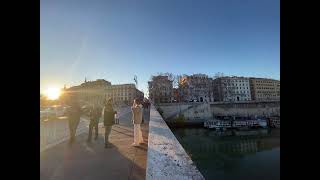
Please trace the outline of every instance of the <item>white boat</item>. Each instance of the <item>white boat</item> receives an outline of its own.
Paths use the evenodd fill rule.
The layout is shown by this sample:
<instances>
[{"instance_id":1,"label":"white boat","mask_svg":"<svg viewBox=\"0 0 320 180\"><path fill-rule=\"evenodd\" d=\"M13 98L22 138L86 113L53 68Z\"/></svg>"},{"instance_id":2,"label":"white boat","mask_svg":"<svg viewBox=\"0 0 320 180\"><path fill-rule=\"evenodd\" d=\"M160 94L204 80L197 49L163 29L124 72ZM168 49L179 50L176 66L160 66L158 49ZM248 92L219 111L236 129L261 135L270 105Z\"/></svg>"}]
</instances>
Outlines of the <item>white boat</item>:
<instances>
[{"instance_id":1,"label":"white boat","mask_svg":"<svg viewBox=\"0 0 320 180\"><path fill-rule=\"evenodd\" d=\"M259 126L263 128L267 128L268 127L267 122L266 120L262 119L258 119L258 122Z\"/></svg>"},{"instance_id":2,"label":"white boat","mask_svg":"<svg viewBox=\"0 0 320 180\"><path fill-rule=\"evenodd\" d=\"M247 121L241 120L235 120L237 121L233 121L233 127L236 128L241 128L248 127Z\"/></svg>"},{"instance_id":3,"label":"white boat","mask_svg":"<svg viewBox=\"0 0 320 180\"><path fill-rule=\"evenodd\" d=\"M226 128L230 128L232 127L231 122L231 121L214 120L213 120L209 121L206 121L204 126L208 128L212 128L218 130L225 130Z\"/></svg>"},{"instance_id":4,"label":"white boat","mask_svg":"<svg viewBox=\"0 0 320 180\"><path fill-rule=\"evenodd\" d=\"M280 118L276 117L272 117L271 119L270 117L270 125L271 127L280 128Z\"/></svg>"},{"instance_id":5,"label":"white boat","mask_svg":"<svg viewBox=\"0 0 320 180\"><path fill-rule=\"evenodd\" d=\"M255 119L253 120L236 120L232 121L228 120L215 120L205 121L204 123L204 127L209 128L217 129L217 130L229 128L245 129L262 127L263 128L268 128L267 121L263 119ZM274 121L274 127L276 127L276 126L277 121ZM277 123L277 127L278 126L280 126L280 122L279 121L279 125Z\"/></svg>"}]
</instances>

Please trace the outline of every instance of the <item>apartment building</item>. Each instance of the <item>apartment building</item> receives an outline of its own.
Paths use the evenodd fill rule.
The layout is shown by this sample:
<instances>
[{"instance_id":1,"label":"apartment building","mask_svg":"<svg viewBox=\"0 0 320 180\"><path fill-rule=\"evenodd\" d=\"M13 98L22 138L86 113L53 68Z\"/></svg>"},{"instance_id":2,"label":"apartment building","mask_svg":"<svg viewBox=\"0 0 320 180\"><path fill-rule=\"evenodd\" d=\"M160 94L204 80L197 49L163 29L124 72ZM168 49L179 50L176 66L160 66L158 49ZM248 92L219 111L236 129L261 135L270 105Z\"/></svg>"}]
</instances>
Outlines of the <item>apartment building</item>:
<instances>
[{"instance_id":1,"label":"apartment building","mask_svg":"<svg viewBox=\"0 0 320 180\"><path fill-rule=\"evenodd\" d=\"M135 84L122 84L112 85L111 82L107 81L103 79L98 79L95 81L86 81L85 79L85 82L78 86L73 86L66 90L66 92L71 93L77 95L77 97L79 101L82 105L87 104L104 105L102 104L106 101L105 100L110 98L112 99L114 104L132 104L134 99L137 98L143 99L144 95L142 91L137 90Z\"/></svg>"},{"instance_id":2,"label":"apartment building","mask_svg":"<svg viewBox=\"0 0 320 180\"><path fill-rule=\"evenodd\" d=\"M106 95L107 98L111 98L112 99L114 103L119 104L125 103L126 104L132 104L134 99L136 98L141 99L143 99L144 95L143 92L142 92L137 89L136 88L135 84L116 84L118 85L113 85L110 87L109 88Z\"/></svg>"},{"instance_id":3,"label":"apartment building","mask_svg":"<svg viewBox=\"0 0 320 180\"><path fill-rule=\"evenodd\" d=\"M227 77L220 77L213 80L213 94L215 101L232 101L230 102L239 101L249 101L251 100L251 96L250 83L249 78L244 77L240 77L234 76L230 77L226 76Z\"/></svg>"},{"instance_id":4,"label":"apartment building","mask_svg":"<svg viewBox=\"0 0 320 180\"><path fill-rule=\"evenodd\" d=\"M280 98L280 81L278 80L263 78L250 78L250 84L251 96L253 100L261 101L270 100L279 100Z\"/></svg>"},{"instance_id":5,"label":"apartment building","mask_svg":"<svg viewBox=\"0 0 320 180\"><path fill-rule=\"evenodd\" d=\"M148 82L149 94L149 98L156 103L165 103L172 102L173 100L173 82L171 79L170 81L168 76L153 76L151 81Z\"/></svg>"},{"instance_id":6,"label":"apartment building","mask_svg":"<svg viewBox=\"0 0 320 180\"><path fill-rule=\"evenodd\" d=\"M182 76L179 82L180 93L182 97L183 101L189 101L208 102L212 102L214 101L213 92L213 79L204 74L194 74L189 76L187 75Z\"/></svg>"}]
</instances>

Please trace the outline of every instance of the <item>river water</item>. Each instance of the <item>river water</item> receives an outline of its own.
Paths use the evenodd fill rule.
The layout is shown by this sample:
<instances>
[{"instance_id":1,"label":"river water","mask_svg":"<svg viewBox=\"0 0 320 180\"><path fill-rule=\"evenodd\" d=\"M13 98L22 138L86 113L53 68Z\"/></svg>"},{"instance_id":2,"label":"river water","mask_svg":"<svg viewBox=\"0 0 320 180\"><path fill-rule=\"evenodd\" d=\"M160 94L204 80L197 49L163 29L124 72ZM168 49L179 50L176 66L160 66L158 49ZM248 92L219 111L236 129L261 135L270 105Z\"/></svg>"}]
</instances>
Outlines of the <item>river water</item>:
<instances>
[{"instance_id":1,"label":"river water","mask_svg":"<svg viewBox=\"0 0 320 180\"><path fill-rule=\"evenodd\" d=\"M280 179L280 129L263 129L247 131L239 131L229 130L225 132L217 132L211 129L199 128L171 128L178 140L192 159L195 164L205 178L205 179L224 180L233 180L237 179L252 180L276 180Z\"/></svg>"}]
</instances>

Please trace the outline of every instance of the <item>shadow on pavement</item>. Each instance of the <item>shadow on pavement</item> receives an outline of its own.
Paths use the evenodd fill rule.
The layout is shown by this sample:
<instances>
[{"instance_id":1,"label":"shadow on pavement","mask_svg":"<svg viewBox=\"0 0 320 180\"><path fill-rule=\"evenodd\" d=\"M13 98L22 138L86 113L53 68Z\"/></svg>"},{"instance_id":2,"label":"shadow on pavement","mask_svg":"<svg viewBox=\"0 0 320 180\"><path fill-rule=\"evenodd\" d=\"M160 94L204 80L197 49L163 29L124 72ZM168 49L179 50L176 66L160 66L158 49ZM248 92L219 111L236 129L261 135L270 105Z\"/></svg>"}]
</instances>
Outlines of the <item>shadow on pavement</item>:
<instances>
[{"instance_id":1,"label":"shadow on pavement","mask_svg":"<svg viewBox=\"0 0 320 180\"><path fill-rule=\"evenodd\" d=\"M92 140L91 144L86 142L87 137L87 133L81 135L76 138L76 142L71 146L66 142L60 144L41 153L40 154L40 180L49 180L53 179L58 180L87 180L116 179L145 179L146 161L146 154L147 148L137 148L130 146L132 142L132 137L128 138L123 135L122 136L117 134L117 137L113 137L114 141L110 142L114 144L112 148L104 148L104 140L102 135L104 131L99 132L99 137L97 141Z\"/></svg>"}]
</instances>

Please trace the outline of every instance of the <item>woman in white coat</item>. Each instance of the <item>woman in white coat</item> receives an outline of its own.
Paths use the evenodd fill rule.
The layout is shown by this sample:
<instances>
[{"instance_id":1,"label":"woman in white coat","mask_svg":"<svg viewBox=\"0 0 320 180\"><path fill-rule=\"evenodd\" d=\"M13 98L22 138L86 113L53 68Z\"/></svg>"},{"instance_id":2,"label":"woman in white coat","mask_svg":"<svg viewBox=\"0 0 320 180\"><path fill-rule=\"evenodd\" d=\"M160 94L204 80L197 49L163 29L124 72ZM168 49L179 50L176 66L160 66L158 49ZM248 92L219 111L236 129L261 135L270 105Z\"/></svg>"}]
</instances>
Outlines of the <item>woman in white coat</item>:
<instances>
[{"instance_id":1,"label":"woman in white coat","mask_svg":"<svg viewBox=\"0 0 320 180\"><path fill-rule=\"evenodd\" d=\"M140 146L138 145L144 142L142 135L141 127L140 126L142 122L142 113L143 111L141 103L139 103L137 99L135 99L133 104L131 108L132 112L132 119L134 126L134 144L133 142L132 146Z\"/></svg>"}]
</instances>

